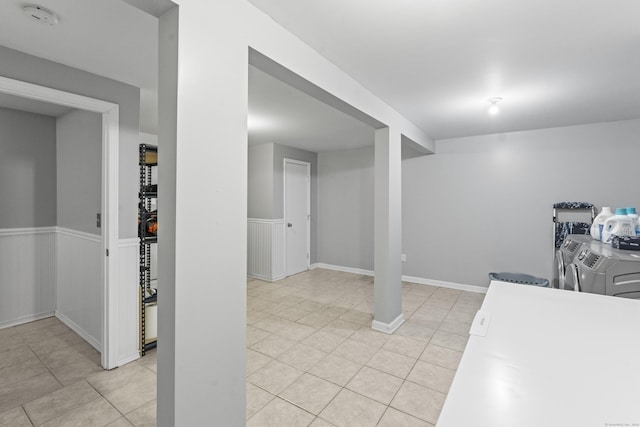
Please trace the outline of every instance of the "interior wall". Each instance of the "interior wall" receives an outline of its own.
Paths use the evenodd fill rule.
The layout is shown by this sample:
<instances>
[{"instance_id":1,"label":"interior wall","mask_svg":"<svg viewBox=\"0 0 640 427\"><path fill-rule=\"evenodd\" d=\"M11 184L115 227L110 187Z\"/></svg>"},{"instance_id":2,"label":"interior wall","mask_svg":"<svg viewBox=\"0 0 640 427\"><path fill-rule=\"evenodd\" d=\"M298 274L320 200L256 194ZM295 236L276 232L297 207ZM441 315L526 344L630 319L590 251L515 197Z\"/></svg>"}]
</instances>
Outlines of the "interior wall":
<instances>
[{"instance_id":1,"label":"interior wall","mask_svg":"<svg viewBox=\"0 0 640 427\"><path fill-rule=\"evenodd\" d=\"M58 226L78 231L99 235L101 231L96 222L96 214L101 212L102 186L102 119L101 114L78 110L74 110L57 118L57 200L57 222Z\"/></svg>"},{"instance_id":2,"label":"interior wall","mask_svg":"<svg viewBox=\"0 0 640 427\"><path fill-rule=\"evenodd\" d=\"M526 273L545 278L552 278L553 245L552 204L561 201L588 201L600 208L604 205L616 207L640 205L637 174L637 160L640 156L640 120L634 120L452 139L438 141L436 155L411 159L403 162L403 250L407 255L402 274L451 282L484 286L489 284L487 273L505 271Z\"/></svg>"},{"instance_id":3,"label":"interior wall","mask_svg":"<svg viewBox=\"0 0 640 427\"><path fill-rule=\"evenodd\" d=\"M119 122L119 235L120 239L137 237L137 227L138 157L139 125L139 89L135 87L17 51L0 46L0 76L82 95L118 104L120 113Z\"/></svg>"},{"instance_id":4,"label":"interior wall","mask_svg":"<svg viewBox=\"0 0 640 427\"><path fill-rule=\"evenodd\" d=\"M488 286L488 273L504 271L519 272L547 278L552 278L553 245L552 204L561 201L588 201L598 206L640 206L634 165L640 156L640 120L625 121L442 140L437 142L437 154L403 160L402 200L403 224L403 251L408 259L403 264L403 275L460 284ZM373 271L373 148L319 153L319 185L318 262ZM583 215L572 216L564 213L560 220L583 219Z\"/></svg>"},{"instance_id":5,"label":"interior wall","mask_svg":"<svg viewBox=\"0 0 640 427\"><path fill-rule=\"evenodd\" d=\"M52 117L9 109L0 108L0 328L6 327L52 315L56 307L56 260L55 253L56 237L55 233L56 217L56 121Z\"/></svg>"},{"instance_id":6,"label":"interior wall","mask_svg":"<svg viewBox=\"0 0 640 427\"><path fill-rule=\"evenodd\" d=\"M4 108L0 108L0 229L39 227L56 226L56 120L52 117Z\"/></svg>"},{"instance_id":7,"label":"interior wall","mask_svg":"<svg viewBox=\"0 0 640 427\"><path fill-rule=\"evenodd\" d=\"M276 219L273 209L274 203L274 169L273 165L274 153L274 143L255 145L249 146L248 151L248 217L259 219Z\"/></svg>"},{"instance_id":8,"label":"interior wall","mask_svg":"<svg viewBox=\"0 0 640 427\"><path fill-rule=\"evenodd\" d=\"M373 271L374 267L374 147L353 150L322 152L318 154L318 235L317 246L318 262L327 264Z\"/></svg>"}]
</instances>

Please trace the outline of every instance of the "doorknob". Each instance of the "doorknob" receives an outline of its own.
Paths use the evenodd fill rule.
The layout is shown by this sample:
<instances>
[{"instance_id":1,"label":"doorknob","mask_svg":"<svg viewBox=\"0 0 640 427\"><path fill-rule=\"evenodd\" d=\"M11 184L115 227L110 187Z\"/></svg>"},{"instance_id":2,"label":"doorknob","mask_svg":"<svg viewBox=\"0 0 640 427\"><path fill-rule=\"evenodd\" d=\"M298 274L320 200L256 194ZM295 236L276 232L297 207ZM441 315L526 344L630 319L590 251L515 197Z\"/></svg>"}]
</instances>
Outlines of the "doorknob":
<instances>
[{"instance_id":1,"label":"doorknob","mask_svg":"<svg viewBox=\"0 0 640 427\"><path fill-rule=\"evenodd\" d=\"M287 227L291 228L292 227L292 223L288 223L287 226Z\"/></svg>"}]
</instances>

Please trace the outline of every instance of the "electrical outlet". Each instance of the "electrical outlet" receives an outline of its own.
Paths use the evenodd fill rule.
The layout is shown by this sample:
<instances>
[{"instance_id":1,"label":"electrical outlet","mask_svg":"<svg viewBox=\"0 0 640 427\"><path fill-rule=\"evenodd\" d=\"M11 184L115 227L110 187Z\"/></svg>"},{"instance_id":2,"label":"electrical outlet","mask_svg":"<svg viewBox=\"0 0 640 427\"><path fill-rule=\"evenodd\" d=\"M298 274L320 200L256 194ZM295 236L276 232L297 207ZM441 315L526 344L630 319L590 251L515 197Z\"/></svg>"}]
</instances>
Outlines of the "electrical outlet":
<instances>
[{"instance_id":1,"label":"electrical outlet","mask_svg":"<svg viewBox=\"0 0 640 427\"><path fill-rule=\"evenodd\" d=\"M401 256L401 260L402 262L406 262L407 260L406 254L402 254Z\"/></svg>"}]
</instances>

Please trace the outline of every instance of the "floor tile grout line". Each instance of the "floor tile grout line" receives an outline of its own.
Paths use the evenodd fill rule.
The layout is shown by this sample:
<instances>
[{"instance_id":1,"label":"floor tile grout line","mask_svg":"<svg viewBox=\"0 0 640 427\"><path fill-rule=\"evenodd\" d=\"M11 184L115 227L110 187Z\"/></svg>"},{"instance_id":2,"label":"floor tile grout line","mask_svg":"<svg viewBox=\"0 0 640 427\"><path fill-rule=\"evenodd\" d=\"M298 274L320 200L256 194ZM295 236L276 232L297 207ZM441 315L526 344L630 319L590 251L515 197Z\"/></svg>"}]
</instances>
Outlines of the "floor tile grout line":
<instances>
[{"instance_id":1,"label":"floor tile grout line","mask_svg":"<svg viewBox=\"0 0 640 427\"><path fill-rule=\"evenodd\" d=\"M35 426L35 423L29 415L25 407L24 409L24 404L20 406L20 407L31 424L31 426Z\"/></svg>"}]
</instances>

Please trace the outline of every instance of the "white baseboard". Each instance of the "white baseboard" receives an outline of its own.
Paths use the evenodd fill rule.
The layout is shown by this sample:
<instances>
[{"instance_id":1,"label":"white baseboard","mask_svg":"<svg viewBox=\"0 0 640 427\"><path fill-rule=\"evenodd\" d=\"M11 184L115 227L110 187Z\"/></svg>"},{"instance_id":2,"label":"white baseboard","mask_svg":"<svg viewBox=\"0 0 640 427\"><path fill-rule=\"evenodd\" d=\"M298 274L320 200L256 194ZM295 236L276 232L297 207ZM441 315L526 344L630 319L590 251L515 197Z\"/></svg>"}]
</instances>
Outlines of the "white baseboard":
<instances>
[{"instance_id":1,"label":"white baseboard","mask_svg":"<svg viewBox=\"0 0 640 427\"><path fill-rule=\"evenodd\" d=\"M402 275L402 280L411 283L427 285L460 290L471 292L480 293L485 293L488 291L487 287L472 285L462 284L437 280L420 278L411 276L406 276Z\"/></svg>"},{"instance_id":2,"label":"white baseboard","mask_svg":"<svg viewBox=\"0 0 640 427\"><path fill-rule=\"evenodd\" d=\"M42 313L30 315L19 318L6 321L0 322L0 329L3 329L35 321L44 319L45 318L52 317L56 314L53 312L45 312L47 313Z\"/></svg>"},{"instance_id":3,"label":"white baseboard","mask_svg":"<svg viewBox=\"0 0 640 427\"><path fill-rule=\"evenodd\" d=\"M270 282L272 283L283 279L287 277L286 275L281 275L274 277L270 277L264 276L257 274L247 274L248 277L256 279L263 281Z\"/></svg>"},{"instance_id":4,"label":"white baseboard","mask_svg":"<svg viewBox=\"0 0 640 427\"><path fill-rule=\"evenodd\" d=\"M310 266L311 271L313 269L319 268L337 271L370 276L374 276L374 272L370 270L367 270L356 268L340 266L330 264L320 263L315 263Z\"/></svg>"},{"instance_id":5,"label":"white baseboard","mask_svg":"<svg viewBox=\"0 0 640 427\"><path fill-rule=\"evenodd\" d=\"M402 275L402 281L418 284L454 289L478 293L486 293L489 288L480 286L463 284L456 283L424 278ZM374 276L374 271L355 268L322 263L315 263L310 266L310 269L322 268L325 269L350 273L365 275L370 276Z\"/></svg>"},{"instance_id":6,"label":"white baseboard","mask_svg":"<svg viewBox=\"0 0 640 427\"><path fill-rule=\"evenodd\" d=\"M406 321L402 312L392 322L388 323L381 322L379 321L373 320L371 328L376 331L388 334L392 334Z\"/></svg>"},{"instance_id":7,"label":"white baseboard","mask_svg":"<svg viewBox=\"0 0 640 427\"><path fill-rule=\"evenodd\" d=\"M80 336L99 352L101 353L102 351L101 345L74 322L66 316L60 312L56 311L55 316L67 326Z\"/></svg>"}]
</instances>

